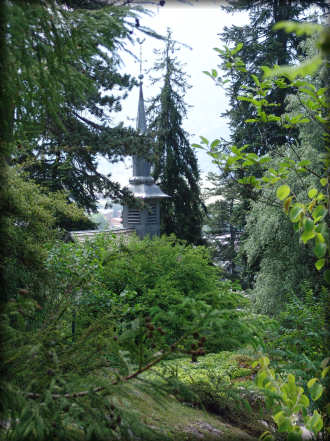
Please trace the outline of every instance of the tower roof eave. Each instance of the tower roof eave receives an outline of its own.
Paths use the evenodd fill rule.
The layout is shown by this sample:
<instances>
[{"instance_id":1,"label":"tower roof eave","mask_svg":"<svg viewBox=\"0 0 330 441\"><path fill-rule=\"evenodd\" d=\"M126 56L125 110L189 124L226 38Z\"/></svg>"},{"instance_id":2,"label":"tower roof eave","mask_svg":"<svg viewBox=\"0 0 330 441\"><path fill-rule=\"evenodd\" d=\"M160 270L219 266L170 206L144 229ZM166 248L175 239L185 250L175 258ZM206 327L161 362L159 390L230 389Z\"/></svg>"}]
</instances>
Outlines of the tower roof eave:
<instances>
[{"instance_id":1,"label":"tower roof eave","mask_svg":"<svg viewBox=\"0 0 330 441\"><path fill-rule=\"evenodd\" d=\"M160 199L169 198L170 196L166 194L155 184L149 184L141 183L139 184L132 184L128 186L129 190L133 193L135 198L142 199Z\"/></svg>"}]
</instances>

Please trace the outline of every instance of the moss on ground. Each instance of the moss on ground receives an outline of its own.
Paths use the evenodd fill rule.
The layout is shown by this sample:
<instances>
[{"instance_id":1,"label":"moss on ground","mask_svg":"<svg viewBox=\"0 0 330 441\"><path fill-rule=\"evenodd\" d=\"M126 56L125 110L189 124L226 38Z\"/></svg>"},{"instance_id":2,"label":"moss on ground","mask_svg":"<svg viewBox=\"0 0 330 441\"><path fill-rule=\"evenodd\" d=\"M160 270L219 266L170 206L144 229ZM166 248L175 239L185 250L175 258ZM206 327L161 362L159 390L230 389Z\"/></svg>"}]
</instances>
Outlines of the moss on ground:
<instances>
[{"instance_id":1,"label":"moss on ground","mask_svg":"<svg viewBox=\"0 0 330 441\"><path fill-rule=\"evenodd\" d=\"M239 379L245 383L250 383L254 371L250 366L253 361L250 357L243 355L226 351L215 354L209 354L198 358L197 362L193 363L190 358L185 357L164 362L156 366L153 370L148 372L147 377L151 378L162 377L175 376L178 380L187 385L199 382L214 382L228 384L234 383Z\"/></svg>"},{"instance_id":2,"label":"moss on ground","mask_svg":"<svg viewBox=\"0 0 330 441\"><path fill-rule=\"evenodd\" d=\"M173 396L162 397L161 399L157 399L142 391L136 391L133 399L131 393L129 398L122 397L118 397L114 400L114 404L135 414L136 419L155 433L136 438L145 441L145 439L167 441L214 441L218 440L225 441L252 441L257 440L257 436L252 436L237 426L230 424L222 419L218 416L210 413L203 409L195 408L180 402Z\"/></svg>"},{"instance_id":3,"label":"moss on ground","mask_svg":"<svg viewBox=\"0 0 330 441\"><path fill-rule=\"evenodd\" d=\"M265 429L260 420L267 419L262 412L263 406L257 400L253 403L253 394L246 386L252 386L252 377L254 372L251 368L252 359L245 355L225 351L217 354L210 354L199 358L197 363L192 363L190 358L182 358L163 362L143 376L146 381L153 381L167 390L167 394L162 397L156 393L154 397L140 389L135 389L132 383L129 387L135 390L132 398L131 392L128 398L120 397L116 398L116 405L134 412L136 418L155 433L155 437L135 438L167 441L188 441L203 440L208 441L219 440L223 441L256 440Z\"/></svg>"}]
</instances>

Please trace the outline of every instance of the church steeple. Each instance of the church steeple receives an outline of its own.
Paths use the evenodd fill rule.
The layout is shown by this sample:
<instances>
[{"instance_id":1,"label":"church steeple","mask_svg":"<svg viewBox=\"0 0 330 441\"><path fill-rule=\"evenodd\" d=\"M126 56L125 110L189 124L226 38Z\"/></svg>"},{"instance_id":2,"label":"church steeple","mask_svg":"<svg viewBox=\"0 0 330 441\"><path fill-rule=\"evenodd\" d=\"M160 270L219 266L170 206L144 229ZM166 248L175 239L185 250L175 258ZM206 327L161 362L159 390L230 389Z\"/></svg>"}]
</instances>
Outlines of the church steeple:
<instances>
[{"instance_id":1,"label":"church steeple","mask_svg":"<svg viewBox=\"0 0 330 441\"><path fill-rule=\"evenodd\" d=\"M139 76L140 81L139 90L138 112L137 116L136 127L139 133L144 134L147 132L146 119L144 101L142 88L143 82L142 83L143 76L141 73ZM133 158L133 177L139 176L140 177L149 177L151 178L150 174L151 168L151 164L143 158L136 155ZM130 182L131 182L131 177Z\"/></svg>"},{"instance_id":2,"label":"church steeple","mask_svg":"<svg viewBox=\"0 0 330 441\"><path fill-rule=\"evenodd\" d=\"M129 180L129 190L133 193L135 198L139 199L142 203L142 207L134 206L123 206L123 224L124 228L134 228L141 239L147 235L152 236L160 234L160 200L169 196L162 192L158 186L154 182L154 180L150 173L151 169L151 163L136 154L133 158L133 175ZM140 81L137 121L137 130L142 134L147 134L147 129L142 84L143 75L142 75L140 66L140 73L139 77Z\"/></svg>"},{"instance_id":3,"label":"church steeple","mask_svg":"<svg viewBox=\"0 0 330 441\"><path fill-rule=\"evenodd\" d=\"M143 76L141 73L139 76L140 81L139 90L138 114L137 119L137 129L140 133L144 134L145 133L147 129L146 124L146 119L144 101L142 85L143 85Z\"/></svg>"}]
</instances>

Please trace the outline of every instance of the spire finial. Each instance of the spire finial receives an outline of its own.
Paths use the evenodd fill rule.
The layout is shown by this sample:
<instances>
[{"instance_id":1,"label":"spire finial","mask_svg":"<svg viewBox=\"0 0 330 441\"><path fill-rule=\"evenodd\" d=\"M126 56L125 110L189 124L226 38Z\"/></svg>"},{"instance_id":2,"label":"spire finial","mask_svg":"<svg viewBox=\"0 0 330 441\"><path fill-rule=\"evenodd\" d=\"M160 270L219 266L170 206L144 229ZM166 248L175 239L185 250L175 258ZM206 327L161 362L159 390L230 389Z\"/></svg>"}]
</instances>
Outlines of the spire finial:
<instances>
[{"instance_id":1,"label":"spire finial","mask_svg":"<svg viewBox=\"0 0 330 441\"><path fill-rule=\"evenodd\" d=\"M141 40L142 39L137 38L137 41L140 46L140 55L139 59L140 63L140 73L138 78L140 79L140 83L142 84L142 80L144 76L143 77L142 70L142 61L143 63L142 56L142 44L144 43L145 39Z\"/></svg>"}]
</instances>

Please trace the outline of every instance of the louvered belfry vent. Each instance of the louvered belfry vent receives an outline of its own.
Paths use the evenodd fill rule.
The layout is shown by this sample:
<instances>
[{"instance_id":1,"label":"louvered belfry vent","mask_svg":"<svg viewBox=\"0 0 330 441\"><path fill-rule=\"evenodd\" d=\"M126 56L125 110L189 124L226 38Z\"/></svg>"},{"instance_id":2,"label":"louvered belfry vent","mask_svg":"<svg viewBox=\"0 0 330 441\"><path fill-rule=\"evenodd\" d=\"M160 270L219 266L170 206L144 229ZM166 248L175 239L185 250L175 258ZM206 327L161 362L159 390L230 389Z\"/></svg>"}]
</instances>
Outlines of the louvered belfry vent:
<instances>
[{"instance_id":1,"label":"louvered belfry vent","mask_svg":"<svg viewBox=\"0 0 330 441\"><path fill-rule=\"evenodd\" d=\"M150 224L156 224L157 222L157 206L155 202L154 202L152 203L151 203L149 208L148 210L147 219L147 223Z\"/></svg>"},{"instance_id":2,"label":"louvered belfry vent","mask_svg":"<svg viewBox=\"0 0 330 441\"><path fill-rule=\"evenodd\" d=\"M133 226L133 225L137 225L140 223L141 219L141 214L139 210L129 208L128 211L128 225Z\"/></svg>"},{"instance_id":3,"label":"louvered belfry vent","mask_svg":"<svg viewBox=\"0 0 330 441\"><path fill-rule=\"evenodd\" d=\"M123 224L124 228L135 228L137 234L141 239L148 235L152 237L160 234L160 200L169 196L162 192L160 188L154 183L154 179L150 174L151 164L143 158L138 156L133 156L133 175L129 180L129 189L133 194L135 198L141 202L138 207L135 205L123 206ZM145 134L147 130L142 85L143 75L140 75L140 85L137 124L137 129L141 134Z\"/></svg>"}]
</instances>

